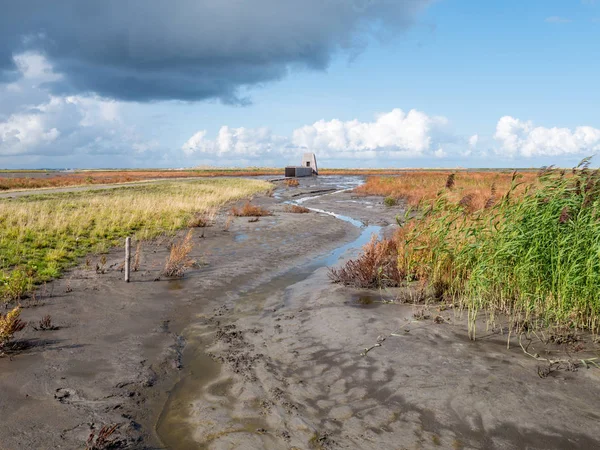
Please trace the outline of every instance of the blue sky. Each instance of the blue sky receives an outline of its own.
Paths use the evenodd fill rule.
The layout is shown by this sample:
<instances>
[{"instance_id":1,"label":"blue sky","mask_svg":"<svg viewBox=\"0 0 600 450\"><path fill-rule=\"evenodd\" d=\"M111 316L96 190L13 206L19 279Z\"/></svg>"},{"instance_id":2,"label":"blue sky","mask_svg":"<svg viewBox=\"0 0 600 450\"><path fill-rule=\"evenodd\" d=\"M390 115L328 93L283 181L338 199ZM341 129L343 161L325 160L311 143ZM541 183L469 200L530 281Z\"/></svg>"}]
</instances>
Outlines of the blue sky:
<instances>
[{"instance_id":1,"label":"blue sky","mask_svg":"<svg viewBox=\"0 0 600 450\"><path fill-rule=\"evenodd\" d=\"M294 164L304 150L315 151L324 167L527 167L551 164L569 166L600 150L600 77L600 0L409 1L410 7L388 6L359 14L349 10L339 24L327 9L313 12L325 19L316 21L308 3L285 0L291 6L309 8L296 33L273 42L294 17L282 9L279 25L266 40L231 51L231 42L219 49L218 33L196 37L211 44L211 53L196 54L182 62L172 59L183 52L179 35L170 40L169 20L161 25L160 48L149 67L147 56L135 55L126 61L109 56L89 62L99 50L74 56L68 48L62 53L50 44L61 40L51 34L53 22L44 26L46 35L32 40L33 28L13 31L15 44L0 50L0 75L2 50L13 60L11 76L0 77L0 167L165 167L271 165ZM266 25L258 23L271 10L269 0L255 2L258 18L234 26L247 28L246 36L258 36L278 18L271 17ZM101 46L124 35L112 27L110 13L94 35ZM236 0L222 1L232 3L217 16L235 20L242 13ZM150 71L171 76L153 84L144 76ZM193 13L208 15L210 1L206 0ZM114 76L116 68L127 72L127 78ZM226 70L215 61L227 60ZM57 29L62 17L55 17Z\"/></svg>"}]
</instances>

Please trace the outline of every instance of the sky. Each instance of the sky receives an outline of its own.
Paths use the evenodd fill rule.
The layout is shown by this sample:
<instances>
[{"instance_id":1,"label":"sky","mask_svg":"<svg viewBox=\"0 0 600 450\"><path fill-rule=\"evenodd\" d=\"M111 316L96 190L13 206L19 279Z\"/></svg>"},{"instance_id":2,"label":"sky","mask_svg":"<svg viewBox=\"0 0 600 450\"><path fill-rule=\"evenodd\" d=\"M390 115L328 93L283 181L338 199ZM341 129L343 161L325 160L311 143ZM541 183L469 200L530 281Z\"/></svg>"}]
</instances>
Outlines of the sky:
<instances>
[{"instance_id":1,"label":"sky","mask_svg":"<svg viewBox=\"0 0 600 450\"><path fill-rule=\"evenodd\" d=\"M600 0L169 0L19 0L0 0L0 168L170 168L216 166L280 166L299 163L303 151L315 151L320 167L537 167L553 164L567 168L600 151Z\"/></svg>"}]
</instances>

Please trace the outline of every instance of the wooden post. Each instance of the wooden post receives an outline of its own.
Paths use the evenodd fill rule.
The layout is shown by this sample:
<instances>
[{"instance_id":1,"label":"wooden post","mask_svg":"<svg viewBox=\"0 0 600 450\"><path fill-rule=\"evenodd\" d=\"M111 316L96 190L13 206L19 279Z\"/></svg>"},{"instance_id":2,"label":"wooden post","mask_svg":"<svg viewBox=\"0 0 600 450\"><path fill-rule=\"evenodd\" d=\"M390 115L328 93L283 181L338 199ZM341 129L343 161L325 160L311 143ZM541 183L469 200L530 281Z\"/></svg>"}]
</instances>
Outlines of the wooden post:
<instances>
[{"instance_id":1,"label":"wooden post","mask_svg":"<svg viewBox=\"0 0 600 450\"><path fill-rule=\"evenodd\" d=\"M130 273L131 251L131 238L127 236L125 243L125 281L128 282L130 281Z\"/></svg>"}]
</instances>

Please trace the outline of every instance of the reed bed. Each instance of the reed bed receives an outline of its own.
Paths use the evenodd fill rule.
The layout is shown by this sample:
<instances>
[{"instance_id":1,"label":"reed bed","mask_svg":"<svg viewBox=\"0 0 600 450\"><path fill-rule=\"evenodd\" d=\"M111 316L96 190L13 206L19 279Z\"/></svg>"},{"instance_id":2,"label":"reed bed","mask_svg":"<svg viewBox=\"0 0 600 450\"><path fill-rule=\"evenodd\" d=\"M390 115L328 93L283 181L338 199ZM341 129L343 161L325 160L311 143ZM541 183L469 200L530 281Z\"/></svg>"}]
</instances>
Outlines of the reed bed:
<instances>
[{"instance_id":1,"label":"reed bed","mask_svg":"<svg viewBox=\"0 0 600 450\"><path fill-rule=\"evenodd\" d=\"M365 183L354 190L357 194L374 195L386 197L386 204L394 205L394 200L402 200L410 206L416 207L425 202L431 202L443 191L449 201L457 203L467 195L471 196L471 204L474 209L483 209L490 195L490 188L494 185L497 196L505 194L511 186L512 171L408 171L396 176L369 176ZM523 182L533 182L536 178L536 172L530 171L518 172Z\"/></svg>"},{"instance_id":2,"label":"reed bed","mask_svg":"<svg viewBox=\"0 0 600 450\"><path fill-rule=\"evenodd\" d=\"M271 185L263 180L231 179L200 180L191 182L167 182L155 185L135 186L99 191L39 195L0 200L0 299L9 300L17 299L37 283L59 276L64 269L74 263L77 258L92 252L103 252L121 243L122 238L133 235L137 239L148 239L183 228L198 214L211 213L228 202L245 198L270 189Z\"/></svg>"},{"instance_id":3,"label":"reed bed","mask_svg":"<svg viewBox=\"0 0 600 450\"><path fill-rule=\"evenodd\" d=\"M545 169L533 177L515 173L510 176L508 187L505 180L500 194L498 179L488 179L493 183L481 195L485 202L474 205L477 197L466 192L458 201L455 194L464 178L446 176L433 199L424 194L415 209L408 211L393 239L394 245L370 244L364 253L342 272L330 272L338 277L335 281L352 284L341 276L363 268L369 274L385 272L394 282L385 279L383 284L373 277L353 276L359 283L365 279L376 285L412 284L468 311L470 337L475 338L477 313L485 311L492 322L500 313L510 319L515 328L527 330L549 327L568 329L586 329L598 333L600 325L600 170L589 170L589 160L570 171ZM389 264L373 269L373 248L388 249L396 258L398 272L389 271ZM379 260L388 261L385 256L378 255Z\"/></svg>"}]
</instances>

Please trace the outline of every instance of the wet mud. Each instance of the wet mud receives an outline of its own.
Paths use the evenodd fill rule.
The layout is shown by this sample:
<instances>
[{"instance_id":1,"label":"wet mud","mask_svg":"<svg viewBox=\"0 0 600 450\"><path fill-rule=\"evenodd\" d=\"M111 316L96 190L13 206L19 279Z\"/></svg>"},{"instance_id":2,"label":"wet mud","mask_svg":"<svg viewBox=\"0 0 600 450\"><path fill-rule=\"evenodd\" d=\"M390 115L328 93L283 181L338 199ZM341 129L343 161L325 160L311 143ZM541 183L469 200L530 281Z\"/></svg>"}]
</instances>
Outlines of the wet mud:
<instances>
[{"instance_id":1,"label":"wet mud","mask_svg":"<svg viewBox=\"0 0 600 450\"><path fill-rule=\"evenodd\" d=\"M508 350L506 330L487 328L482 317L477 342L468 340L465 314L437 305L405 304L400 290L366 291L330 284L327 269L354 256L373 235L392 233L404 211L401 206L386 207L379 197L357 197L349 190L362 181L359 177L324 177L301 180L300 188L287 188L281 183L273 196L253 200L275 213L256 222L237 217L228 231L223 231L226 213L217 226L197 231L193 257L200 262L181 279L167 281L159 276L171 238L145 246L142 269L127 286L116 269L100 275L81 266L53 285L41 304L24 310L25 320L35 320L49 313L62 328L47 333L28 329L24 340L37 343L28 350L0 362L3 421L0 425L0 441L5 448L81 448L92 428L109 423L119 423L118 437L127 448L210 449L372 449L539 449L600 448L597 432L600 398L600 369L554 370L541 377L540 362L524 354L514 337ZM551 346L533 341L529 350L550 357L576 352L576 359L598 355L598 344L590 339ZM311 208L309 215L284 212L287 201ZM118 263L120 255L118 251L108 257L107 266Z\"/></svg>"}]
</instances>

